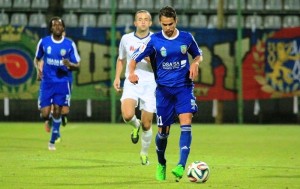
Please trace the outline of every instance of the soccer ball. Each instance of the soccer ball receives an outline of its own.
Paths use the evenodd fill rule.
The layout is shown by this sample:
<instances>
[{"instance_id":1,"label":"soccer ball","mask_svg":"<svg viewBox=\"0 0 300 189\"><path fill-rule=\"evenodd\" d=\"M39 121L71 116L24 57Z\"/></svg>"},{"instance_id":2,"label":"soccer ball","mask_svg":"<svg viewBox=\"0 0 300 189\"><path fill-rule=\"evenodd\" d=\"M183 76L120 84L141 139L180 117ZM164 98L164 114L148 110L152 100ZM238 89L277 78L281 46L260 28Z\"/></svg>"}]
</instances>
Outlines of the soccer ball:
<instances>
[{"instance_id":1,"label":"soccer ball","mask_svg":"<svg viewBox=\"0 0 300 189\"><path fill-rule=\"evenodd\" d=\"M199 161L193 161L188 167L187 176L188 178L191 182L202 183L206 182L208 180L210 173L209 167L208 166L205 162Z\"/></svg>"}]
</instances>

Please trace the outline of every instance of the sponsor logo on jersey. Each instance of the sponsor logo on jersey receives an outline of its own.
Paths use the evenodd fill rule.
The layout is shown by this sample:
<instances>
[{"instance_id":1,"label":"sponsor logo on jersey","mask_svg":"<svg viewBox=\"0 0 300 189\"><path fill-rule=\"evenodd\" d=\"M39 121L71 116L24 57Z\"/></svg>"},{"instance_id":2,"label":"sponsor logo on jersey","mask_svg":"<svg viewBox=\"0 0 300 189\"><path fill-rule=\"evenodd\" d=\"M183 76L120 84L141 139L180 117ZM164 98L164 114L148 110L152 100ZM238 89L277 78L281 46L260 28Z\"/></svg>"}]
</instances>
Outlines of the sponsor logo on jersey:
<instances>
[{"instance_id":1,"label":"sponsor logo on jersey","mask_svg":"<svg viewBox=\"0 0 300 189\"><path fill-rule=\"evenodd\" d=\"M63 64L62 60L48 58L46 59L46 63L50 65L59 66L63 65Z\"/></svg>"},{"instance_id":2,"label":"sponsor logo on jersey","mask_svg":"<svg viewBox=\"0 0 300 189\"><path fill-rule=\"evenodd\" d=\"M134 47L135 46L130 46L129 49L129 51L133 51L132 52L136 50Z\"/></svg>"},{"instance_id":3,"label":"sponsor logo on jersey","mask_svg":"<svg viewBox=\"0 0 300 189\"><path fill-rule=\"evenodd\" d=\"M182 54L186 54L187 50L187 46L186 45L182 45L180 46L181 52Z\"/></svg>"},{"instance_id":4,"label":"sponsor logo on jersey","mask_svg":"<svg viewBox=\"0 0 300 189\"><path fill-rule=\"evenodd\" d=\"M162 65L163 69L169 70L174 69L178 69L180 67L180 63L178 62L163 62Z\"/></svg>"},{"instance_id":5,"label":"sponsor logo on jersey","mask_svg":"<svg viewBox=\"0 0 300 189\"><path fill-rule=\"evenodd\" d=\"M165 48L166 47L162 47L160 50L161 55L162 57L166 57L167 56L167 52Z\"/></svg>"}]
</instances>

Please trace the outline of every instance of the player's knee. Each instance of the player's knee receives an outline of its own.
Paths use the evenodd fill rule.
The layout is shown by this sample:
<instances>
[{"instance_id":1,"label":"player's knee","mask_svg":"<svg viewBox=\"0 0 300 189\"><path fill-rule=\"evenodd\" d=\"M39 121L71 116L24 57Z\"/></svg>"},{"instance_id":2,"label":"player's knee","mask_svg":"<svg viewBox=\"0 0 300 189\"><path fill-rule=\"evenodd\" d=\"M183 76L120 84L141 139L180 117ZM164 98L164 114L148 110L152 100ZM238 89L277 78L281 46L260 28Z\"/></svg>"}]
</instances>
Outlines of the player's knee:
<instances>
[{"instance_id":1,"label":"player's knee","mask_svg":"<svg viewBox=\"0 0 300 189\"><path fill-rule=\"evenodd\" d=\"M70 111L68 106L63 106L62 109L62 115L66 115L69 114L69 110Z\"/></svg>"},{"instance_id":2,"label":"player's knee","mask_svg":"<svg viewBox=\"0 0 300 189\"><path fill-rule=\"evenodd\" d=\"M152 130L151 126L145 126L143 123L142 125L142 129L143 131L147 131Z\"/></svg>"},{"instance_id":3,"label":"player's knee","mask_svg":"<svg viewBox=\"0 0 300 189\"><path fill-rule=\"evenodd\" d=\"M45 121L49 120L49 115L46 115L41 113L40 116L40 118L44 120Z\"/></svg>"},{"instance_id":4,"label":"player's knee","mask_svg":"<svg viewBox=\"0 0 300 189\"><path fill-rule=\"evenodd\" d=\"M129 122L133 119L134 115L124 114L122 115L124 116L122 116L125 123Z\"/></svg>"},{"instance_id":5,"label":"player's knee","mask_svg":"<svg viewBox=\"0 0 300 189\"><path fill-rule=\"evenodd\" d=\"M162 128L158 130L158 137L161 139L167 139L169 135L169 129L166 128L168 127L160 127Z\"/></svg>"}]
</instances>

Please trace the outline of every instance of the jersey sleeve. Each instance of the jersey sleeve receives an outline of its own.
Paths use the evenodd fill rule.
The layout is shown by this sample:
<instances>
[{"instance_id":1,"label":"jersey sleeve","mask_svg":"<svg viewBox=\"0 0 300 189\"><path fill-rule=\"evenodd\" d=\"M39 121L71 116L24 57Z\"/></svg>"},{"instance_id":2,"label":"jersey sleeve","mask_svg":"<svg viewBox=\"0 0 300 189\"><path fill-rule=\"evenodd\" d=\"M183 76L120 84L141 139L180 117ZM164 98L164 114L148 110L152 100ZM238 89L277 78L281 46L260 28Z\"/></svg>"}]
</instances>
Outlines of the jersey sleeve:
<instances>
[{"instance_id":1,"label":"jersey sleeve","mask_svg":"<svg viewBox=\"0 0 300 189\"><path fill-rule=\"evenodd\" d=\"M37 45L36 51L35 55L36 59L40 60L44 55L44 52L42 43L42 39L40 39Z\"/></svg>"},{"instance_id":2,"label":"jersey sleeve","mask_svg":"<svg viewBox=\"0 0 300 189\"><path fill-rule=\"evenodd\" d=\"M199 47L193 36L190 34L190 39L191 37L190 41L191 39L191 44L188 50L189 54L193 57L191 58L195 58L197 56L202 56L202 51Z\"/></svg>"},{"instance_id":3,"label":"jersey sleeve","mask_svg":"<svg viewBox=\"0 0 300 189\"><path fill-rule=\"evenodd\" d=\"M125 44L125 40L124 35L121 39L119 46L119 50L118 48L119 53L118 57L119 59L123 59L126 58L126 51Z\"/></svg>"},{"instance_id":4,"label":"jersey sleeve","mask_svg":"<svg viewBox=\"0 0 300 189\"><path fill-rule=\"evenodd\" d=\"M137 63L142 61L142 59L146 58L144 57L150 56L153 52L154 50L151 38L149 38L149 40L144 43L132 54L131 58L135 60Z\"/></svg>"},{"instance_id":5,"label":"jersey sleeve","mask_svg":"<svg viewBox=\"0 0 300 189\"><path fill-rule=\"evenodd\" d=\"M80 57L75 43L73 41L71 45L72 46L71 49L70 56L70 60L72 63L76 63L80 62L81 58Z\"/></svg>"}]
</instances>

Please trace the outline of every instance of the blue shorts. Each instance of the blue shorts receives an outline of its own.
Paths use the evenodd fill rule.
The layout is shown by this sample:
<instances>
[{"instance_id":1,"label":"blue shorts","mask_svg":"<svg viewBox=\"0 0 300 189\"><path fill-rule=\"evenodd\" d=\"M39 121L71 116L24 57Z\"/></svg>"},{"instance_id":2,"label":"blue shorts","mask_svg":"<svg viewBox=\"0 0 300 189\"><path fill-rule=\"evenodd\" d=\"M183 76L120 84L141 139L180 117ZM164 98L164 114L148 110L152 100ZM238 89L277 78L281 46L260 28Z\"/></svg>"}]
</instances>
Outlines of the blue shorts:
<instances>
[{"instance_id":1,"label":"blue shorts","mask_svg":"<svg viewBox=\"0 0 300 189\"><path fill-rule=\"evenodd\" d=\"M70 96L71 92L70 90L70 86L69 82L59 82L54 83L44 82L42 80L40 87L39 101L38 103L39 109L45 107L55 104L61 106L69 106L70 104Z\"/></svg>"},{"instance_id":2,"label":"blue shorts","mask_svg":"<svg viewBox=\"0 0 300 189\"><path fill-rule=\"evenodd\" d=\"M186 113L195 113L199 110L196 103L196 99L193 93L194 88L191 84L190 86L174 87L157 86L156 93L157 118L157 124L160 128L161 127L169 126L174 123L175 119L179 114Z\"/></svg>"}]
</instances>

